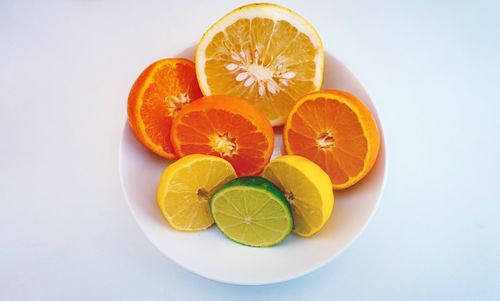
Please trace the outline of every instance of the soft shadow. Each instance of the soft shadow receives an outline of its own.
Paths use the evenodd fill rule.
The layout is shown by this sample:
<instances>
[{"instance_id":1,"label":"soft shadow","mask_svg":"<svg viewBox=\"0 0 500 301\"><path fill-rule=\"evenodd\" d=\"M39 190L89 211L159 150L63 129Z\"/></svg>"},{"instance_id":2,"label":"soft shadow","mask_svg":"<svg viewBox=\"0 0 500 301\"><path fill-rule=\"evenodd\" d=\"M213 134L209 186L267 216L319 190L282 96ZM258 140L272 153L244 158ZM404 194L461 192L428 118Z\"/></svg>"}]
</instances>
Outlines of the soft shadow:
<instances>
[{"instance_id":1,"label":"soft shadow","mask_svg":"<svg viewBox=\"0 0 500 301\"><path fill-rule=\"evenodd\" d=\"M361 180L360 182L348 189L334 192L340 201L343 195L349 194L361 189L365 186L377 185L375 183L385 176L386 162L384 137L382 128L377 111L370 97L360 82L350 70L341 62L329 52L325 52L325 71L322 89L336 89L348 92L354 95L366 105L372 113L379 129L381 140L381 142L378 159L370 173Z\"/></svg>"},{"instance_id":2,"label":"soft shadow","mask_svg":"<svg viewBox=\"0 0 500 301\"><path fill-rule=\"evenodd\" d=\"M372 103L371 99L360 82L348 68L341 62L329 52L325 52L325 69L324 78L323 82L322 89L337 89L346 91L354 95L366 104L375 115L377 115Z\"/></svg>"},{"instance_id":3,"label":"soft shadow","mask_svg":"<svg viewBox=\"0 0 500 301\"><path fill-rule=\"evenodd\" d=\"M197 44L195 43L193 43L193 44L186 48L182 50L173 56L176 57L185 58L190 60L194 62L195 53Z\"/></svg>"}]
</instances>

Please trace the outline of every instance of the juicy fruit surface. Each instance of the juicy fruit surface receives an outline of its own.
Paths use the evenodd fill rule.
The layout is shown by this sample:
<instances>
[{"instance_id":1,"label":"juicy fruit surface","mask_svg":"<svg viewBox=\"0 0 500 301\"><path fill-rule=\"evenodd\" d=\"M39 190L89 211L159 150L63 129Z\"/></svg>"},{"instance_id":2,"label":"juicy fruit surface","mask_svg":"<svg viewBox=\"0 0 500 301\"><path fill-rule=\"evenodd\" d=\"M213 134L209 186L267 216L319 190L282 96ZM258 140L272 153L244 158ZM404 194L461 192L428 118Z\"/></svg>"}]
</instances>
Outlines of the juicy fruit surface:
<instances>
[{"instance_id":1,"label":"juicy fruit surface","mask_svg":"<svg viewBox=\"0 0 500 301\"><path fill-rule=\"evenodd\" d=\"M313 161L326 171L330 177L334 189L343 189L352 186L364 177L372 168L376 160L379 151L380 139L376 123L365 105L354 96L346 92L333 90L312 93L303 97L293 108L287 120L283 133L284 143L287 154L301 155Z\"/></svg>"},{"instance_id":2,"label":"juicy fruit surface","mask_svg":"<svg viewBox=\"0 0 500 301\"><path fill-rule=\"evenodd\" d=\"M331 183L327 174L317 165L311 161L303 157L290 155L285 155L271 161L265 169L262 176L272 182L283 191L285 196L291 207L295 225L294 232L299 235L304 236L311 236L320 230L325 224L330 217L333 209L334 197Z\"/></svg>"},{"instance_id":3,"label":"juicy fruit surface","mask_svg":"<svg viewBox=\"0 0 500 301\"><path fill-rule=\"evenodd\" d=\"M226 236L232 240L245 245L259 247L265 247L275 245L281 242L288 236L292 229L293 223L289 205L281 192L271 182L259 177L244 177L233 180L225 185L221 190L214 194L211 201L211 209L217 226Z\"/></svg>"},{"instance_id":4,"label":"juicy fruit surface","mask_svg":"<svg viewBox=\"0 0 500 301\"><path fill-rule=\"evenodd\" d=\"M179 113L174 120L172 127L171 139L176 153L181 157L189 154L198 153L218 156L225 159L231 163L239 176L255 175L261 172L271 157L274 145L274 137L273 130L267 119L256 109L248 103L238 98L230 96L209 96L204 97L188 106Z\"/></svg>"},{"instance_id":5,"label":"juicy fruit surface","mask_svg":"<svg viewBox=\"0 0 500 301\"><path fill-rule=\"evenodd\" d=\"M170 140L170 129L173 118L182 107L192 101L202 96L196 77L194 63L185 59L164 59L154 63L144 70L135 82L130 92L128 100L128 117L129 123L135 135L143 145L155 153L163 157L174 160L175 156Z\"/></svg>"},{"instance_id":6,"label":"juicy fruit surface","mask_svg":"<svg viewBox=\"0 0 500 301\"><path fill-rule=\"evenodd\" d=\"M251 4L234 10L215 23L203 36L196 50L196 62L197 74L201 89L205 95L226 94L238 96L248 101L258 108L270 121L273 126L282 124L296 100L305 94L319 89L323 80L324 58L322 43L318 34L306 20L291 10L272 4Z\"/></svg>"},{"instance_id":7,"label":"juicy fruit surface","mask_svg":"<svg viewBox=\"0 0 500 301\"><path fill-rule=\"evenodd\" d=\"M209 227L213 224L213 220L209 206L209 200L212 194L224 184L237 177L232 166L226 161L220 158L206 155L194 154L180 159L168 166L163 173L161 177L157 192L157 203L164 216L172 227L178 230L187 231L195 231L205 229Z\"/></svg>"}]
</instances>

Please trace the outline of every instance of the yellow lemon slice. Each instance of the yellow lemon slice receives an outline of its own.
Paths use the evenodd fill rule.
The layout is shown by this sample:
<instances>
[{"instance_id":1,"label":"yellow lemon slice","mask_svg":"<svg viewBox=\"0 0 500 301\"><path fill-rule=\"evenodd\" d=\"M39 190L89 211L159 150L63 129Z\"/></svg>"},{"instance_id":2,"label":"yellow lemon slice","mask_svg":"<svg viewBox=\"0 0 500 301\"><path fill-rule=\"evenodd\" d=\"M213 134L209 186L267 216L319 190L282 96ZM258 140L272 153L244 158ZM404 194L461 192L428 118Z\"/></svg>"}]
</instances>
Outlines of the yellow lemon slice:
<instances>
[{"instance_id":1,"label":"yellow lemon slice","mask_svg":"<svg viewBox=\"0 0 500 301\"><path fill-rule=\"evenodd\" d=\"M164 216L172 227L177 230L186 231L196 231L205 229L211 226L214 222L210 210L209 201L213 193L223 185L231 180L236 178L236 172L229 162L218 157L208 155L195 154L184 157L171 164L164 171L160 180L157 192L157 203Z\"/></svg>"},{"instance_id":2,"label":"yellow lemon slice","mask_svg":"<svg viewBox=\"0 0 500 301\"><path fill-rule=\"evenodd\" d=\"M305 19L289 9L272 4L250 4L234 10L223 17L208 29L200 40L196 50L196 73L200 87L204 95L216 95L221 94L238 96L250 102L264 113L273 126L282 124L296 100L305 94L320 89L323 80L324 60L323 46L318 33Z\"/></svg>"},{"instance_id":3,"label":"yellow lemon slice","mask_svg":"<svg viewBox=\"0 0 500 301\"><path fill-rule=\"evenodd\" d=\"M334 202L334 198L331 181L327 173L322 170L317 164L301 156L289 155L284 155L270 162L263 172L262 176L278 186L290 203L295 226L294 233L306 237L310 236L318 232L325 224L330 217L333 209Z\"/></svg>"}]
</instances>

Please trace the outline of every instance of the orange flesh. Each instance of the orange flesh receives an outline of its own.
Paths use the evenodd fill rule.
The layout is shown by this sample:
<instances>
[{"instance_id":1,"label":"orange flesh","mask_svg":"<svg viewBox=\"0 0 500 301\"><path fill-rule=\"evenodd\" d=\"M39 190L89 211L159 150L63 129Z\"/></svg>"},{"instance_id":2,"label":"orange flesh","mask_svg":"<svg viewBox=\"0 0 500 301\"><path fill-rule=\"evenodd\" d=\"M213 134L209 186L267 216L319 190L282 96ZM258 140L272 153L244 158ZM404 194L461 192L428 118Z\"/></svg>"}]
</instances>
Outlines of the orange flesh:
<instances>
[{"instance_id":1,"label":"orange flesh","mask_svg":"<svg viewBox=\"0 0 500 301\"><path fill-rule=\"evenodd\" d=\"M183 106L201 97L202 95L198 85L195 73L194 65L191 61L183 59L165 59L154 63L144 70L134 84L129 96L128 108L129 122L136 136L144 145L157 154L163 157L171 159L176 158L173 148L170 141L170 132L173 118Z\"/></svg>"}]
</instances>

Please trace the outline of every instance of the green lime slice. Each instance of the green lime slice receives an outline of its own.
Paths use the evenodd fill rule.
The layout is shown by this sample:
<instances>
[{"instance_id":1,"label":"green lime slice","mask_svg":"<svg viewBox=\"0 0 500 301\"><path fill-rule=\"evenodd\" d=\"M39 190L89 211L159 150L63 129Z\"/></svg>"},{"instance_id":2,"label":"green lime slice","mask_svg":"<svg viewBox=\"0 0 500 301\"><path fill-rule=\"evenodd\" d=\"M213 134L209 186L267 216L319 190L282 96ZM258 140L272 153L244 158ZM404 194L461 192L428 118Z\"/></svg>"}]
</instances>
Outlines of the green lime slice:
<instances>
[{"instance_id":1,"label":"green lime slice","mask_svg":"<svg viewBox=\"0 0 500 301\"><path fill-rule=\"evenodd\" d=\"M293 221L290 207L284 196L278 188L272 183L264 178L256 177L241 177L233 180L224 185L221 189L214 194L211 199L211 210L217 227L229 238L234 241L244 245L256 247L269 247L280 243L291 233L293 226Z\"/></svg>"}]
</instances>

